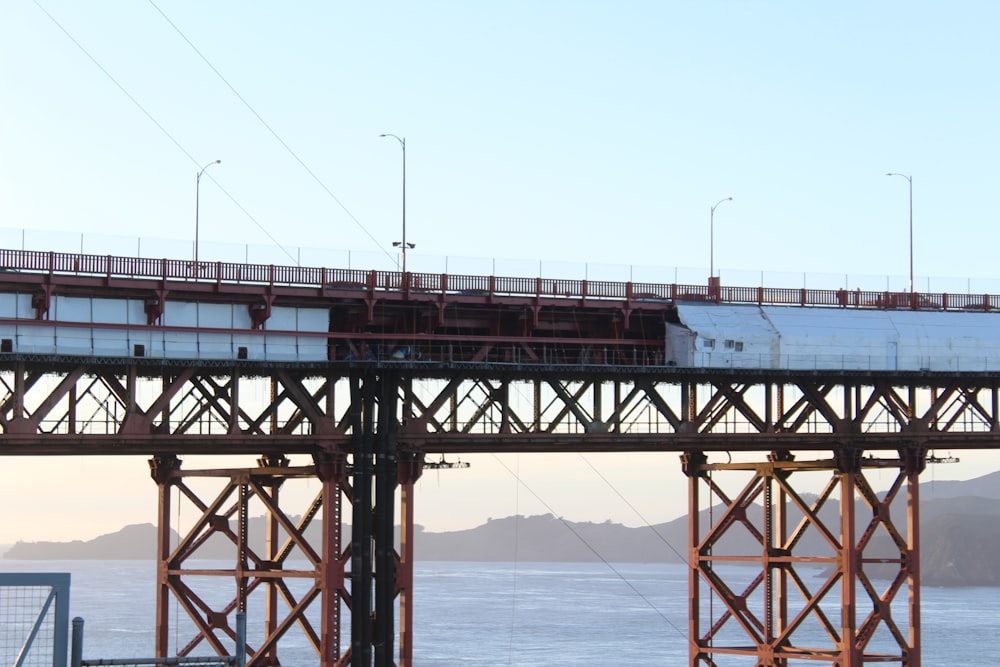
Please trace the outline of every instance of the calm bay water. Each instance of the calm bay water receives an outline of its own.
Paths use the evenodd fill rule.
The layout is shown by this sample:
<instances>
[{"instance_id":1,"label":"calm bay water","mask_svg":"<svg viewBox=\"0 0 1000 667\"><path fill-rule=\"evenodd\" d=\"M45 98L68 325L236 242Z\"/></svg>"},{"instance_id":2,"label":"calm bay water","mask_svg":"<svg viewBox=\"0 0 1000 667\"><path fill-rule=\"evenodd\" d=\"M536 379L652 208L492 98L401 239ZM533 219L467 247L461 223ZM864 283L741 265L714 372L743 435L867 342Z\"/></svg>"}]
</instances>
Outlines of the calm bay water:
<instances>
[{"instance_id":1,"label":"calm bay water","mask_svg":"<svg viewBox=\"0 0 1000 667\"><path fill-rule=\"evenodd\" d=\"M684 665L687 657L687 570L679 565L621 564L540 563L477 563L431 562L418 564L415 582L415 663L422 667L518 665L550 667L615 664L638 666ZM155 564L141 561L26 561L0 560L0 571L42 572L72 572L71 615L85 618L85 659L150 657L153 653ZM923 606L923 664L932 667L997 666L1000 653L1000 592L993 588L925 588L921 589ZM229 576L185 580L211 603L220 605L232 596L235 584ZM295 632L283 640L280 654L285 665L314 665L317 657ZM172 626L182 629L172 641L182 646L192 634L182 612L172 616ZM250 642L255 643L253 622L256 602L252 597L249 609ZM198 566L222 568L226 563L198 562ZM300 594L305 586L292 584L293 593ZM722 659L720 665L744 665ZM207 649L193 652L197 655L211 654Z\"/></svg>"}]
</instances>

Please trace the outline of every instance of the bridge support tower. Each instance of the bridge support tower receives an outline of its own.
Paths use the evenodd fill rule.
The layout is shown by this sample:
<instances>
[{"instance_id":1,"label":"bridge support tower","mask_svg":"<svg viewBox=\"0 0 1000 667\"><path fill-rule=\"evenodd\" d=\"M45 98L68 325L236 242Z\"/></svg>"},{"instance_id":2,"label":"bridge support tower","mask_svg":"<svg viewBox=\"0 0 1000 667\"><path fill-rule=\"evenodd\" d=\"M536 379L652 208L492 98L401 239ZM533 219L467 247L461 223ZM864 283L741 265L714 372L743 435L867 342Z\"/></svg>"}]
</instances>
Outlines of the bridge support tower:
<instances>
[{"instance_id":1,"label":"bridge support tower","mask_svg":"<svg viewBox=\"0 0 1000 667\"><path fill-rule=\"evenodd\" d=\"M261 456L257 467L182 471L179 457L163 454L150 460L150 471L159 491L155 654L183 656L205 653L203 643L222 656L245 650L248 667L274 667L283 664L278 654L278 641L295 628L315 650L320 667L411 667L413 643L413 486L422 473L423 455L415 452L396 453L398 378L363 373L351 378L351 455L334 449L314 457L313 465L292 467L284 456ZM279 489L305 479L321 487L307 506L292 510L279 502ZM235 614L257 604L255 616L263 619L263 628L250 628L247 647L235 647ZM233 568L213 569L188 565L194 559L215 557L221 545L233 557ZM171 602L185 612L184 633L193 625L193 633L183 642L177 642L178 627L171 628ZM345 498L351 505L351 530L344 545L342 506ZM233 593L220 600L217 593L219 577L235 581ZM198 516L182 528L177 512L182 502ZM397 548L394 523L397 488L400 493L401 530ZM399 649L397 662L395 635L395 604L399 604ZM342 645L342 632L350 632L349 646ZM349 625L341 617L350 614Z\"/></svg>"},{"instance_id":2,"label":"bridge support tower","mask_svg":"<svg viewBox=\"0 0 1000 667\"><path fill-rule=\"evenodd\" d=\"M848 446L826 460L797 461L790 453L771 454L765 461L710 463L703 452L691 451L681 457L689 483L689 667L723 667L732 656L752 656L759 667L787 667L792 664L812 664L845 667L888 663L911 667L920 666L919 509L919 475L926 461L920 448L901 450L898 457L876 458ZM894 480L886 494L877 495L867 477L874 471L894 473ZM823 489L816 495L804 493L805 487Z\"/></svg>"}]
</instances>

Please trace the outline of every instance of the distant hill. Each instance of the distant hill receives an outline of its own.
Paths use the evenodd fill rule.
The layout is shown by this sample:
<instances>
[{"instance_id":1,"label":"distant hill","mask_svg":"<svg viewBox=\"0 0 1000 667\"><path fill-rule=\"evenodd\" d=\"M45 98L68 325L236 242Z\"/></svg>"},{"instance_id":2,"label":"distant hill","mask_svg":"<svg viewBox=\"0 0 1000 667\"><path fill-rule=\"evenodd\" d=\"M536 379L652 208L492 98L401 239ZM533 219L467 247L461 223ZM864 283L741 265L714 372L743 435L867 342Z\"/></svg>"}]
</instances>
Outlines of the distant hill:
<instances>
[{"instance_id":1,"label":"distant hill","mask_svg":"<svg viewBox=\"0 0 1000 667\"><path fill-rule=\"evenodd\" d=\"M99 536L89 541L76 540L68 542L26 542L20 541L6 550L2 558L25 560L126 560L151 559L156 558L156 527L152 524L138 524L127 526L116 532Z\"/></svg>"},{"instance_id":2,"label":"distant hill","mask_svg":"<svg viewBox=\"0 0 1000 667\"><path fill-rule=\"evenodd\" d=\"M683 563L686 559L688 520L686 516L656 526L630 527L615 523L570 522L548 514L539 516L513 516L491 520L473 529L445 532L429 532L418 526L415 537L415 557L424 561L652 562ZM1000 552L1000 472L972 480L956 482L924 482L921 486L921 574L924 585L960 586L965 585L1000 586L1000 563L995 555ZM2 558L26 560L155 559L156 529L152 524L139 524L87 541L59 542L18 542L4 553ZM748 530L737 527L714 549L717 555L744 555L760 553L760 547ZM234 560L237 552L234 543L220 535L214 535L199 548L192 558ZM833 551L816 529L809 528L795 547L798 556L831 556ZM891 556L894 548L885 530L879 530L864 554L868 557ZM252 519L249 533L255 541L250 546L262 555L263 518ZM829 503L819 512L828 526L836 526L837 502ZM306 534L312 544L319 543L320 522L315 520ZM751 520L758 523L763 508L756 504L747 509ZM872 514L860 501L857 507L859 520ZM792 510L788 524L795 526L801 516ZM702 511L703 526L709 523L709 510ZM345 544L351 527L344 526ZM933 485L933 495L927 485Z\"/></svg>"},{"instance_id":3,"label":"distant hill","mask_svg":"<svg viewBox=\"0 0 1000 667\"><path fill-rule=\"evenodd\" d=\"M969 480L953 480L939 481L925 479L929 473L924 472L920 486L921 497L923 501L950 498L961 496L971 496L985 498L1000 499L1000 471Z\"/></svg>"}]
</instances>

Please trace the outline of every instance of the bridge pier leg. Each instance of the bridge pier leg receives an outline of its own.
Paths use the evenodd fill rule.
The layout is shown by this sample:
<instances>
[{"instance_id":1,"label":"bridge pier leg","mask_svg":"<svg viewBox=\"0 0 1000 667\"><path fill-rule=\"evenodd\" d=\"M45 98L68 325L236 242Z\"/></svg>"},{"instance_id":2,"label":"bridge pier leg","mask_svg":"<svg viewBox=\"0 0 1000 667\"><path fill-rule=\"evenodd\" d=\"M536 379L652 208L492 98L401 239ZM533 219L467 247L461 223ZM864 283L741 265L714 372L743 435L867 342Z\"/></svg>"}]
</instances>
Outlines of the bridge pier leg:
<instances>
[{"instance_id":1,"label":"bridge pier leg","mask_svg":"<svg viewBox=\"0 0 1000 667\"><path fill-rule=\"evenodd\" d=\"M329 454L315 457L317 474L322 483L321 500L323 511L320 575L320 667L336 667L343 664L341 650L341 613L342 597L347 598L345 584L346 556L342 548L342 499L345 491L350 489L347 474L346 456L342 454Z\"/></svg>"},{"instance_id":2,"label":"bridge pier leg","mask_svg":"<svg viewBox=\"0 0 1000 667\"><path fill-rule=\"evenodd\" d=\"M399 591L400 626L399 631L399 667L413 667L413 581L415 529L414 484L422 474L424 459L423 453L406 452L399 455L397 477L401 492L400 499L401 524L400 533L400 552L397 567L397 587Z\"/></svg>"},{"instance_id":3,"label":"bridge pier leg","mask_svg":"<svg viewBox=\"0 0 1000 667\"><path fill-rule=\"evenodd\" d=\"M765 461L746 463L710 463L703 452L690 451L681 458L689 483L689 667L721 667L729 656L752 657L758 667L783 667L802 660L843 667L877 663L919 667L920 661L919 580L919 475L925 461L920 448L901 450L899 457L877 458L847 447L829 459L800 461L787 454L773 454ZM876 492L868 481L866 470L896 471L895 480L885 492Z\"/></svg>"},{"instance_id":4,"label":"bridge pier leg","mask_svg":"<svg viewBox=\"0 0 1000 667\"><path fill-rule=\"evenodd\" d=\"M350 601L353 592L345 589L346 557L341 552L341 496L353 496L347 479L345 455L332 451L314 458L315 466L291 467L283 456L262 456L256 468L181 471L176 456L158 456L150 461L151 473L159 488L159 508L155 652L158 657L169 657L171 641L177 644L176 657L232 654L243 650L247 667L276 667L281 664L278 641L294 628L299 628L305 641L315 650L320 667L342 667L351 656L340 652L340 601ZM318 477L323 485L308 507L290 513L280 506L278 489L294 480L313 480ZM235 612L247 610L253 623L260 623L259 645L236 646ZM171 599L194 626L194 634L179 642L170 630ZM219 548L226 548L236 561L232 569L188 568L188 559L217 558ZM172 545L172 521L175 503L195 508L191 527L176 526L177 543ZM205 581L221 578L236 582L236 594L228 601L218 601L217 588ZM222 489L211 500L203 500L188 479L196 479L200 485L214 479ZM307 532L315 518L322 517L321 545L313 545ZM316 629L306 612L317 602L320 607L321 624ZM254 518L263 513L263 532ZM297 565L305 558L305 568Z\"/></svg>"},{"instance_id":5,"label":"bridge pier leg","mask_svg":"<svg viewBox=\"0 0 1000 667\"><path fill-rule=\"evenodd\" d=\"M177 456L168 455L155 457L149 461L151 474L158 488L157 549L157 584L154 645L155 655L159 657L167 657L169 649L169 607L170 593L168 567L171 550L171 488L174 477L173 473L180 469L181 463Z\"/></svg>"},{"instance_id":6,"label":"bridge pier leg","mask_svg":"<svg viewBox=\"0 0 1000 667\"><path fill-rule=\"evenodd\" d=\"M399 386L400 378L395 372L361 372L351 377L352 404L353 480L354 489L351 560L352 620L351 667L372 667L395 667L395 602L400 597L400 667L404 667L412 663L413 483L418 477L422 460L400 463L397 449ZM401 506L402 529L401 544L404 554L401 558L395 549L395 521L396 491L403 475Z\"/></svg>"}]
</instances>

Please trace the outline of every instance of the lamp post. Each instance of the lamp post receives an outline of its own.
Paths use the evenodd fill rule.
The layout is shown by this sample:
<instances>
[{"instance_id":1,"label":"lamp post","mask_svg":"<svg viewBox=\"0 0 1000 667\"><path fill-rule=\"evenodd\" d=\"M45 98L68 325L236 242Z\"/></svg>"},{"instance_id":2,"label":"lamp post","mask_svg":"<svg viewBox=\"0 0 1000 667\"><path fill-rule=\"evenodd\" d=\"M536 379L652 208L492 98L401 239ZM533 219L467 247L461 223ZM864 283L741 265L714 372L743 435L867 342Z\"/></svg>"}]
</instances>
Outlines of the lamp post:
<instances>
[{"instance_id":1,"label":"lamp post","mask_svg":"<svg viewBox=\"0 0 1000 667\"><path fill-rule=\"evenodd\" d=\"M733 197L729 196L722 199L712 206L710 210L710 281L714 276L714 211L718 206L727 201L732 201Z\"/></svg>"},{"instance_id":2,"label":"lamp post","mask_svg":"<svg viewBox=\"0 0 1000 667\"><path fill-rule=\"evenodd\" d=\"M909 291L912 295L914 288L913 251L913 196L912 176L893 172L885 174L888 176L899 176L904 178L908 181L909 189Z\"/></svg>"},{"instance_id":3,"label":"lamp post","mask_svg":"<svg viewBox=\"0 0 1000 667\"><path fill-rule=\"evenodd\" d=\"M216 160L207 164L198 171L196 179L196 216L194 254L194 274L197 278L199 263L198 259L199 251L199 213L200 191L200 181L203 174L210 166L221 163L221 160Z\"/></svg>"},{"instance_id":4,"label":"lamp post","mask_svg":"<svg viewBox=\"0 0 1000 667\"><path fill-rule=\"evenodd\" d=\"M390 133L385 133L378 136L381 137L392 137L398 141L402 150L402 241L397 241L392 243L393 247L399 247L401 250L401 267L402 273L406 274L406 251L415 247L414 243L407 243L406 238L406 146L405 139Z\"/></svg>"}]
</instances>

